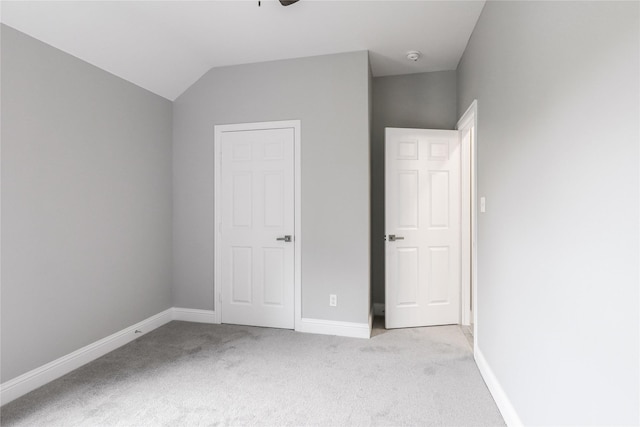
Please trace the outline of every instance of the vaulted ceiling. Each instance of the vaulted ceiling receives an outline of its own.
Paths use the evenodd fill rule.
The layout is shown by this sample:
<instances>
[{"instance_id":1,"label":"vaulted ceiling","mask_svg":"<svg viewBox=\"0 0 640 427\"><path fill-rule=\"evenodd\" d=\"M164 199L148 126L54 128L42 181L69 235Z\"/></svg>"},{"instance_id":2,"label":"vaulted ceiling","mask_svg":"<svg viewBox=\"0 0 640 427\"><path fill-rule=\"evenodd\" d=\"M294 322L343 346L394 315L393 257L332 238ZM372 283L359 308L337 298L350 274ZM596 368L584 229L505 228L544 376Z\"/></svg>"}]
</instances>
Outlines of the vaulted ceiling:
<instances>
[{"instance_id":1,"label":"vaulted ceiling","mask_svg":"<svg viewBox=\"0 0 640 427\"><path fill-rule=\"evenodd\" d=\"M302 0L285 8L276 0L254 0L212 1L1 1L0 19L3 23L168 99L173 100L211 68L223 66L362 50L369 50L373 76L394 75L455 69L481 12L485 1L350 1ZM407 51L418 50L423 55L417 63L406 59Z\"/></svg>"}]
</instances>

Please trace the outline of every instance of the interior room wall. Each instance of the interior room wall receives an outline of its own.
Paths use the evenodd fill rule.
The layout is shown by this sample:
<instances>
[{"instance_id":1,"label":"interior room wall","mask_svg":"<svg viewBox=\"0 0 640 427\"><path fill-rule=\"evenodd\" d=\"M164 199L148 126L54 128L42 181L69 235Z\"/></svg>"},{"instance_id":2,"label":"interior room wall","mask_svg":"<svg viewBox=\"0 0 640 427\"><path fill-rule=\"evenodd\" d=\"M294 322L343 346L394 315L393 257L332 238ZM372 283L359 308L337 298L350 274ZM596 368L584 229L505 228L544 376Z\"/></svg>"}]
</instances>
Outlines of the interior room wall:
<instances>
[{"instance_id":1,"label":"interior room wall","mask_svg":"<svg viewBox=\"0 0 640 427\"><path fill-rule=\"evenodd\" d=\"M639 272L639 117L640 35L638 2L487 2L458 68L458 116L477 98L478 102L478 196L486 198L486 213L479 213L478 247L477 346L523 425L639 425Z\"/></svg>"},{"instance_id":2,"label":"interior room wall","mask_svg":"<svg viewBox=\"0 0 640 427\"><path fill-rule=\"evenodd\" d=\"M371 249L372 263L372 299L374 303L384 303L385 266L384 165L384 127L443 129L454 129L457 122L456 93L456 71L443 71L396 76L374 77L372 94L373 100L371 164L372 177L371 181L372 197L371 227L372 245Z\"/></svg>"},{"instance_id":3,"label":"interior room wall","mask_svg":"<svg viewBox=\"0 0 640 427\"><path fill-rule=\"evenodd\" d=\"M134 324L171 306L171 160L172 116L171 102L2 24L1 31L2 174L1 253L2 274L1 323L2 348L1 382L6 381Z\"/></svg>"},{"instance_id":4,"label":"interior room wall","mask_svg":"<svg viewBox=\"0 0 640 427\"><path fill-rule=\"evenodd\" d=\"M174 261L173 298L175 306L207 310L214 310L214 160L214 125L301 119L302 165L302 317L309 318L364 323L368 321L370 284L370 186L368 94L368 53L363 51L351 53L215 68L210 71L174 101L174 147L173 152L174 184ZM338 307L329 307L329 294L337 294Z\"/></svg>"}]
</instances>

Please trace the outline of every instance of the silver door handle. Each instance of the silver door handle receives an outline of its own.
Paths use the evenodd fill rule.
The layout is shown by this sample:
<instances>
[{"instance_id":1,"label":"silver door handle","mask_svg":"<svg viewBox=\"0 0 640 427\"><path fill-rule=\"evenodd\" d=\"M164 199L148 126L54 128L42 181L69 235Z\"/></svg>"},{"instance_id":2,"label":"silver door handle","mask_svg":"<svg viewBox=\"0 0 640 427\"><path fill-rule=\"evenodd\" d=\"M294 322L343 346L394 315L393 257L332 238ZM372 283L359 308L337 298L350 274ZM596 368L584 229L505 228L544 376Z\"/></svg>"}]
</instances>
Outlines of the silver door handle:
<instances>
[{"instance_id":1,"label":"silver door handle","mask_svg":"<svg viewBox=\"0 0 640 427\"><path fill-rule=\"evenodd\" d=\"M290 235L286 235L283 237L279 237L275 239L278 241L291 242L292 240L292 236Z\"/></svg>"},{"instance_id":2,"label":"silver door handle","mask_svg":"<svg viewBox=\"0 0 640 427\"><path fill-rule=\"evenodd\" d=\"M393 235L389 235L389 241L393 242L394 241L400 240L404 240L404 237L400 236Z\"/></svg>"}]
</instances>

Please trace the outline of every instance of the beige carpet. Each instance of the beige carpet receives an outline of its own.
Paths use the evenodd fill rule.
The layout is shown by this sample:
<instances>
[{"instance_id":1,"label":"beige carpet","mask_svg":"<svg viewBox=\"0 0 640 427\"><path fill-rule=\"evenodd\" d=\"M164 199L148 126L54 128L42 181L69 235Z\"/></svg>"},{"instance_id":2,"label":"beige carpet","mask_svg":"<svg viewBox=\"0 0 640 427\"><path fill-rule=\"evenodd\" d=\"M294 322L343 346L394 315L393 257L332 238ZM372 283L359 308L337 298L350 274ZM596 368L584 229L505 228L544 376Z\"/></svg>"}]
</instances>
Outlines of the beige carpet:
<instances>
[{"instance_id":1,"label":"beige carpet","mask_svg":"<svg viewBox=\"0 0 640 427\"><path fill-rule=\"evenodd\" d=\"M360 425L469 426L505 425L474 363L469 343L458 326L454 326L393 330L375 329L373 338L369 340L307 334L284 330L228 325L212 325L182 322L172 322L1 408L0 423L4 426L189 426L244 425L296 426L315 425L340 426Z\"/></svg>"}]
</instances>

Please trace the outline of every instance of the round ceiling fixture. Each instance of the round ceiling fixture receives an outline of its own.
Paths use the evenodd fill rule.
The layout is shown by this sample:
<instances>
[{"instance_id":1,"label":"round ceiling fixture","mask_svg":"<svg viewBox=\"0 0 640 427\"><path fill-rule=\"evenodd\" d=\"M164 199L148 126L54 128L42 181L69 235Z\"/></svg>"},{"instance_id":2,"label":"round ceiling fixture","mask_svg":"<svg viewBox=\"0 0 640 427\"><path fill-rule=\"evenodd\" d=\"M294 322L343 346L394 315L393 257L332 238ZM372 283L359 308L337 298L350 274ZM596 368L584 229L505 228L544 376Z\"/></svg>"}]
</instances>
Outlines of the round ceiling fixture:
<instances>
[{"instance_id":1,"label":"round ceiling fixture","mask_svg":"<svg viewBox=\"0 0 640 427\"><path fill-rule=\"evenodd\" d=\"M407 59L412 61L417 62L421 56L421 53L418 51L408 51L406 55Z\"/></svg>"}]
</instances>

